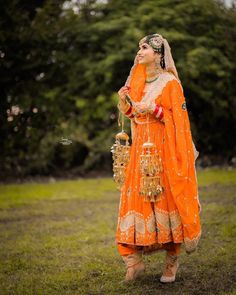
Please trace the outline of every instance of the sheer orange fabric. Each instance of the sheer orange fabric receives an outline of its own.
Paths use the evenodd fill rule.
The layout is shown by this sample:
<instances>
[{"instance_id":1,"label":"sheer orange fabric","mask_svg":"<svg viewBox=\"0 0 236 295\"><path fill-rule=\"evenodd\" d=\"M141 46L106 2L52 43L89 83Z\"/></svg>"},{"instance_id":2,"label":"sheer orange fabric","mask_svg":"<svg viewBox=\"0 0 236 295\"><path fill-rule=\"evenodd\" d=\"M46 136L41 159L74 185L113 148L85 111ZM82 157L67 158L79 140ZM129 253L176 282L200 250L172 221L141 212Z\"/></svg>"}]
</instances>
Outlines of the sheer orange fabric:
<instances>
[{"instance_id":1,"label":"sheer orange fabric","mask_svg":"<svg viewBox=\"0 0 236 295\"><path fill-rule=\"evenodd\" d=\"M167 82L163 88L161 94L154 98L157 105L162 105L164 112L164 123L157 120L154 116L150 115L150 121L149 126L151 142L155 143L161 155L164 170L162 176L162 181L164 188L164 192L161 196L160 200L156 202L145 202L143 197L139 193L140 176L139 165L139 159L143 143L148 140L146 117L144 116L135 120L132 118L132 131L133 133L130 160L126 173L126 179L121 191L116 238L117 244L126 244L132 246L143 246L150 247L150 250L162 244L171 243L184 243L187 252L191 252L195 250L201 235L200 215L199 217L200 208L196 175L194 149L192 139L188 114L186 109L185 100L181 84L175 79L173 74L173 79ZM134 102L138 102L142 99L146 73L145 66L139 64L134 67L130 80L130 96Z\"/></svg>"}]
</instances>

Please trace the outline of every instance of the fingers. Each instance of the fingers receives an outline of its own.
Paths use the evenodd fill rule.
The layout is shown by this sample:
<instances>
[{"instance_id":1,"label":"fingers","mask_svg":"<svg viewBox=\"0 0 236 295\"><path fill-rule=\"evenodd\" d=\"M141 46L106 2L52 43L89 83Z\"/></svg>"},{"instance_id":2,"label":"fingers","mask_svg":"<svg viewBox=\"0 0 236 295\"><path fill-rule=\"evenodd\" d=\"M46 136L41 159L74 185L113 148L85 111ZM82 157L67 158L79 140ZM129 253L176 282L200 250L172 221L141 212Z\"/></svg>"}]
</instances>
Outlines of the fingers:
<instances>
[{"instance_id":1,"label":"fingers","mask_svg":"<svg viewBox=\"0 0 236 295\"><path fill-rule=\"evenodd\" d=\"M123 86L123 88L122 86L120 90L128 90L132 89L128 86Z\"/></svg>"},{"instance_id":2,"label":"fingers","mask_svg":"<svg viewBox=\"0 0 236 295\"><path fill-rule=\"evenodd\" d=\"M145 103L139 102L141 103L137 103L135 106L135 109L137 113L144 114L148 113L149 111L151 114L151 109L150 105L149 105Z\"/></svg>"},{"instance_id":3,"label":"fingers","mask_svg":"<svg viewBox=\"0 0 236 295\"><path fill-rule=\"evenodd\" d=\"M138 111L143 111L147 109L147 105L144 103L138 103L137 102L136 107Z\"/></svg>"},{"instance_id":4,"label":"fingers","mask_svg":"<svg viewBox=\"0 0 236 295\"><path fill-rule=\"evenodd\" d=\"M119 94L124 92L125 91L130 89L126 86L123 86L123 88L122 86L118 92Z\"/></svg>"},{"instance_id":5,"label":"fingers","mask_svg":"<svg viewBox=\"0 0 236 295\"><path fill-rule=\"evenodd\" d=\"M124 100L126 95L129 93L130 87L128 86L123 86L123 88L122 86L118 92L119 95L122 100Z\"/></svg>"},{"instance_id":6,"label":"fingers","mask_svg":"<svg viewBox=\"0 0 236 295\"><path fill-rule=\"evenodd\" d=\"M128 94L129 90L123 89L125 90L122 90L118 92L119 96L123 97L124 96Z\"/></svg>"}]
</instances>

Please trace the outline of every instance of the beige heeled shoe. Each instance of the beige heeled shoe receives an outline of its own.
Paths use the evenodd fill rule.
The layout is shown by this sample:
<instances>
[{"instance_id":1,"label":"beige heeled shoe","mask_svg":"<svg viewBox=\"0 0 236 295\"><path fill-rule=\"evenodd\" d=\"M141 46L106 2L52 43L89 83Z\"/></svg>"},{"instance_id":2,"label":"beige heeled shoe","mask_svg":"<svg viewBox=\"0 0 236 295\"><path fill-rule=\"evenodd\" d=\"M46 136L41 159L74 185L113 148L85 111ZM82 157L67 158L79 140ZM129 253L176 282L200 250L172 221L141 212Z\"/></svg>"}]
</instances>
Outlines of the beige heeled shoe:
<instances>
[{"instance_id":1,"label":"beige heeled shoe","mask_svg":"<svg viewBox=\"0 0 236 295\"><path fill-rule=\"evenodd\" d=\"M136 254L131 254L126 256L122 256L124 262L125 262L127 269L126 277L125 278L125 282L133 281L136 278L145 271L145 265L143 261L142 260L142 254L138 253L134 253Z\"/></svg>"},{"instance_id":2,"label":"beige heeled shoe","mask_svg":"<svg viewBox=\"0 0 236 295\"><path fill-rule=\"evenodd\" d=\"M164 283L168 283L176 281L175 280L176 274L179 267L179 265L178 256L174 256L170 255L167 253L166 257L166 261L164 270L162 275L160 279L160 282Z\"/></svg>"}]
</instances>

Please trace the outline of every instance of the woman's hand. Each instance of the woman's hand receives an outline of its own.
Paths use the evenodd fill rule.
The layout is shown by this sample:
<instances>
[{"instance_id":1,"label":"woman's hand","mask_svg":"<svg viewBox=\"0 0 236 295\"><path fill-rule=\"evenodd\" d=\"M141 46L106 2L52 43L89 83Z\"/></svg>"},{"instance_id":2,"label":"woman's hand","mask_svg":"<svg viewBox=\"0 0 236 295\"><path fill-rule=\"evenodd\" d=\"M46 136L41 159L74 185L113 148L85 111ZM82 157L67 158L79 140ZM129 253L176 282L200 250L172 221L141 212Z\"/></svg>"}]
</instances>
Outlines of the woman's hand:
<instances>
[{"instance_id":1,"label":"woman's hand","mask_svg":"<svg viewBox=\"0 0 236 295\"><path fill-rule=\"evenodd\" d=\"M135 106L135 112L140 114L144 114L147 113L148 109L146 103L145 103L139 102L141 103L136 103Z\"/></svg>"},{"instance_id":2,"label":"woman's hand","mask_svg":"<svg viewBox=\"0 0 236 295\"><path fill-rule=\"evenodd\" d=\"M122 86L118 92L119 97L122 102L125 102L125 98L128 93L129 93L130 87L128 86L123 86L123 88Z\"/></svg>"},{"instance_id":3,"label":"woman's hand","mask_svg":"<svg viewBox=\"0 0 236 295\"><path fill-rule=\"evenodd\" d=\"M139 102L141 103L136 103L135 105L135 109L136 113L144 114L149 113L151 113L152 114L155 109L155 105L154 103L150 104L145 104L147 103Z\"/></svg>"},{"instance_id":4,"label":"woman's hand","mask_svg":"<svg viewBox=\"0 0 236 295\"><path fill-rule=\"evenodd\" d=\"M130 105L126 100L126 96L129 92L130 88L129 86L123 86L123 88L122 86L118 92L119 97L119 101L118 106L121 111L125 113L130 106Z\"/></svg>"}]
</instances>

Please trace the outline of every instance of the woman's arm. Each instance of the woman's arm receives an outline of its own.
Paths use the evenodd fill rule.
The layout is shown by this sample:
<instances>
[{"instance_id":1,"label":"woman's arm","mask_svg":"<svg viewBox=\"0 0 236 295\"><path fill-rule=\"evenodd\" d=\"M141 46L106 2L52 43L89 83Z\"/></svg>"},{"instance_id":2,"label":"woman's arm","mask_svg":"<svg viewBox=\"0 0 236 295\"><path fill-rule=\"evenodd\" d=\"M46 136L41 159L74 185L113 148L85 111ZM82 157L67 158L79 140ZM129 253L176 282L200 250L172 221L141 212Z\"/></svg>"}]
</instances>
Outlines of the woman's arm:
<instances>
[{"instance_id":1,"label":"woman's arm","mask_svg":"<svg viewBox=\"0 0 236 295\"><path fill-rule=\"evenodd\" d=\"M127 117L131 119L134 117L134 108L128 103L122 104L120 101L117 106L120 111L121 112Z\"/></svg>"},{"instance_id":2,"label":"woman's arm","mask_svg":"<svg viewBox=\"0 0 236 295\"><path fill-rule=\"evenodd\" d=\"M119 102L117 106L120 112L121 112L130 119L134 117L134 113L133 115L134 109L130 103L128 102L127 97L128 93L130 89L128 86L124 86L118 91L119 97Z\"/></svg>"}]
</instances>

